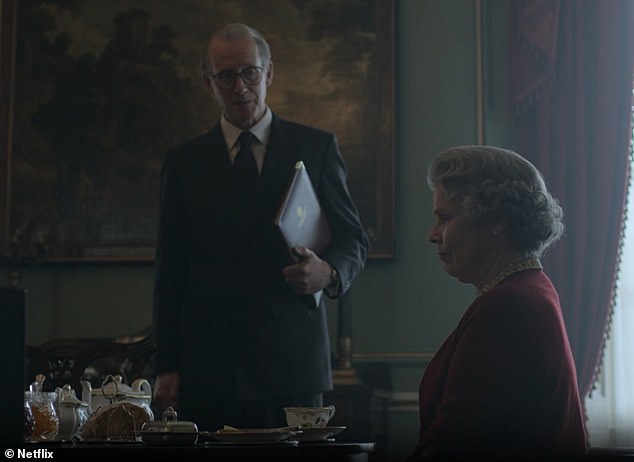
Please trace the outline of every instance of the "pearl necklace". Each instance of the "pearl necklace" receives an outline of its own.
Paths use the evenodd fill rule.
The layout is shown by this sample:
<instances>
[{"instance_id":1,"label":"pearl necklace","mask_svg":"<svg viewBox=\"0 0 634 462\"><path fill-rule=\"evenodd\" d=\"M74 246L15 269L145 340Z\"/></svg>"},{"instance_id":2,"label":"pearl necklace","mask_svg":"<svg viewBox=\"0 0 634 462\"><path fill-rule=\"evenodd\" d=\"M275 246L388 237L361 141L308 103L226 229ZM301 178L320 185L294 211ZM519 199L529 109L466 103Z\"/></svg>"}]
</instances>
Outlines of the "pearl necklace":
<instances>
[{"instance_id":1,"label":"pearl necklace","mask_svg":"<svg viewBox=\"0 0 634 462\"><path fill-rule=\"evenodd\" d=\"M542 265L538 259L534 257L530 257L516 261L510 264L494 278L482 286L479 291L479 296L490 290L501 282L502 280L511 275L518 272L530 269L542 269Z\"/></svg>"}]
</instances>

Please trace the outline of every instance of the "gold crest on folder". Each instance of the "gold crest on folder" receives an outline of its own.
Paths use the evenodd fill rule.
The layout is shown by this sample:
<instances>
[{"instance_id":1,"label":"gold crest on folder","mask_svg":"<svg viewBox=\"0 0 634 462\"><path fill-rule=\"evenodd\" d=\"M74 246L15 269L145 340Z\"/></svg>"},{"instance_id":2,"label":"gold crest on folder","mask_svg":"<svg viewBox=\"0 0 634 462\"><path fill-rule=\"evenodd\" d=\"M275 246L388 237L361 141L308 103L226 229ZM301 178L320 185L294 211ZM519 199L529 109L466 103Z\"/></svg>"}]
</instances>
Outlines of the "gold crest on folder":
<instances>
[{"instance_id":1,"label":"gold crest on folder","mask_svg":"<svg viewBox=\"0 0 634 462\"><path fill-rule=\"evenodd\" d=\"M281 234L286 245L290 259L294 261L299 261L292 251L292 247L301 246L309 248L319 255L323 255L330 243L331 231L328 221L322 209L303 161L298 161L275 218L274 224Z\"/></svg>"}]
</instances>

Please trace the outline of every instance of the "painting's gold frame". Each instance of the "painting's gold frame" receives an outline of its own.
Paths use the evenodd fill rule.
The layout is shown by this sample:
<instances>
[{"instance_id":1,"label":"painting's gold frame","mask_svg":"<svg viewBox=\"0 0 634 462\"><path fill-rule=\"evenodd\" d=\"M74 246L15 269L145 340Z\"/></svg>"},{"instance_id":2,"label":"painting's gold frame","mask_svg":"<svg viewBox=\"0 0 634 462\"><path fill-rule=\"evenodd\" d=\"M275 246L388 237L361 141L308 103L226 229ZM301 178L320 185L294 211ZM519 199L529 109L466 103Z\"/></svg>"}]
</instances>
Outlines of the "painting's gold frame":
<instances>
[{"instance_id":1,"label":"painting's gold frame","mask_svg":"<svg viewBox=\"0 0 634 462\"><path fill-rule=\"evenodd\" d=\"M354 162L348 162L352 192L355 196L354 184L363 184L361 199L372 206L361 216L373 239L373 245L369 257L373 259L394 259L397 255L396 232L396 164L394 52L395 40L395 0L363 0L372 6L376 20L374 27L375 36L374 63L377 73L373 81L374 90L364 109L372 125L368 130L373 133L371 140L367 145L356 147L356 152L365 155L363 171L372 173L367 179L361 169L356 171ZM16 69L16 52L17 48L20 0L0 0L0 219L0 260L11 255L11 242L15 244L17 224L12 223L14 206L12 180L15 180L13 167L15 148L14 142L15 84L20 78ZM143 241L131 240L92 241L80 238L67 241L47 240L49 262L94 261L153 261L154 242L152 238ZM159 191L147 191L148 195L156 196ZM26 236L25 240L32 240L35 236ZM344 144L342 149L345 158L346 152ZM281 50L277 49L278 57Z\"/></svg>"},{"instance_id":2,"label":"painting's gold frame","mask_svg":"<svg viewBox=\"0 0 634 462\"><path fill-rule=\"evenodd\" d=\"M10 233L11 177L11 156L13 128L13 93L15 78L14 74L16 26L16 18L17 0L12 1L3 1L0 10L0 246L3 254L7 254Z\"/></svg>"}]
</instances>

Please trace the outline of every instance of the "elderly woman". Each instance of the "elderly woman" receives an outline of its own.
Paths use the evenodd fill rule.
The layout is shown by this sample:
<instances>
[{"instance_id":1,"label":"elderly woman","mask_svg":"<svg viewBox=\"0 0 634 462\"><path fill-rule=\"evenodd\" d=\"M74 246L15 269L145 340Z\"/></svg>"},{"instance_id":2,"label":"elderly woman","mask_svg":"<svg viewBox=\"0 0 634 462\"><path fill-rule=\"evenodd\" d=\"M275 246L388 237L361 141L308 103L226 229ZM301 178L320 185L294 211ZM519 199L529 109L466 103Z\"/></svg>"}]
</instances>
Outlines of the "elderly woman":
<instances>
[{"instance_id":1,"label":"elderly woman","mask_svg":"<svg viewBox=\"0 0 634 462\"><path fill-rule=\"evenodd\" d=\"M587 437L577 383L575 367L556 289L542 269L539 258L563 233L562 209L547 190L542 176L533 165L515 152L490 146L463 146L449 149L434 158L428 170L428 183L432 191L435 222L428 237L448 273L464 283L473 284L478 290L477 296L427 367L419 387L420 429L419 442L409 459L416 460L438 448L460 448L547 453L582 454L587 450Z\"/></svg>"}]
</instances>

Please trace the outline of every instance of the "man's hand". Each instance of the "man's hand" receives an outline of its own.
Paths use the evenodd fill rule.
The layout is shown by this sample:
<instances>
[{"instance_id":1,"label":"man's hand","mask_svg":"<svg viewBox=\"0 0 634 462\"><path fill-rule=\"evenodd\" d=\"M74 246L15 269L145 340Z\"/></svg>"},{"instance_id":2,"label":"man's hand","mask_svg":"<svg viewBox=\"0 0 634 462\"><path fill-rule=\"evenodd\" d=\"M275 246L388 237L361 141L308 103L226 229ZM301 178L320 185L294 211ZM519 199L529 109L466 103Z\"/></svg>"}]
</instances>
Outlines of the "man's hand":
<instances>
[{"instance_id":1,"label":"man's hand","mask_svg":"<svg viewBox=\"0 0 634 462\"><path fill-rule=\"evenodd\" d=\"M154 389L154 401L157 403L161 410L164 410L171 406L175 408L177 407L178 390L180 382L180 376L178 372L167 373L159 374L156 378Z\"/></svg>"},{"instance_id":2,"label":"man's hand","mask_svg":"<svg viewBox=\"0 0 634 462\"><path fill-rule=\"evenodd\" d=\"M303 260L300 263L287 266L282 270L286 281L294 292L301 294L311 294L323 289L332 283L330 278L332 269L329 263L321 259L311 250L305 247L296 247L292 250Z\"/></svg>"}]
</instances>

